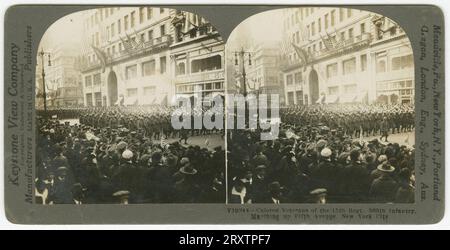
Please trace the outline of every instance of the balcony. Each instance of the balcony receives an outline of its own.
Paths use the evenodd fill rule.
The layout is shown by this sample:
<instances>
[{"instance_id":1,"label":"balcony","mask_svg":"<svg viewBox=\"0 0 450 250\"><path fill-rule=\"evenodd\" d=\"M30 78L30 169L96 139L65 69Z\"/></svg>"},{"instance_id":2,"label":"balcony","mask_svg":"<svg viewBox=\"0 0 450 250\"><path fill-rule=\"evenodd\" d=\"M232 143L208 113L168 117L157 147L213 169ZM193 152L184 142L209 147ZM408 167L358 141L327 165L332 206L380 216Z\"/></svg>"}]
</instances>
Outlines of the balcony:
<instances>
[{"instance_id":1,"label":"balcony","mask_svg":"<svg viewBox=\"0 0 450 250\"><path fill-rule=\"evenodd\" d=\"M372 37L370 33L364 33L358 36L352 37L342 41L338 41L333 48L329 49L324 49L312 53L312 56L314 60L320 60L330 56L333 56L337 54L342 54L350 52L354 50L355 52L363 47L369 46L372 40Z\"/></svg>"},{"instance_id":2,"label":"balcony","mask_svg":"<svg viewBox=\"0 0 450 250\"><path fill-rule=\"evenodd\" d=\"M176 76L175 80L175 84L179 84L191 82L204 82L218 80L223 80L224 78L224 72L223 68L218 70L210 71L189 74Z\"/></svg>"},{"instance_id":3,"label":"balcony","mask_svg":"<svg viewBox=\"0 0 450 250\"><path fill-rule=\"evenodd\" d=\"M173 40L171 35L165 35L160 37L152 39L152 40L141 43L137 42L133 44L133 46L127 49L126 49L124 45L124 49L116 53L107 55L107 64L109 64L124 60L132 56L145 54L150 53L157 53L164 49L168 49L171 44L172 44ZM95 61L87 61L82 65L80 67L82 71L87 71L98 68L101 68L102 65L99 59ZM104 51L106 55L106 51L104 50Z\"/></svg>"},{"instance_id":4,"label":"balcony","mask_svg":"<svg viewBox=\"0 0 450 250\"><path fill-rule=\"evenodd\" d=\"M146 53L156 53L163 49L167 48L171 45L172 41L172 36L168 35L164 35L164 36L159 37L143 43L136 42L136 45L131 48L125 49L113 55L109 55L113 62L114 61L120 60L131 55L141 54Z\"/></svg>"},{"instance_id":5,"label":"balcony","mask_svg":"<svg viewBox=\"0 0 450 250\"><path fill-rule=\"evenodd\" d=\"M334 57L355 51L359 50L370 45L372 41L372 33L363 33L363 34L349 38L345 40L342 40L335 42L333 48L328 48L330 49L325 48L321 50L309 52L310 56L310 62L314 62L326 59L330 57ZM283 71L290 70L298 67L303 66L300 59L295 61L285 62L281 62L281 67Z\"/></svg>"},{"instance_id":6,"label":"balcony","mask_svg":"<svg viewBox=\"0 0 450 250\"><path fill-rule=\"evenodd\" d=\"M219 32L215 29L215 27L209 23L205 23L201 25L192 29L186 33L181 32L177 32L175 36L176 37L174 43L171 45L175 47L178 46L197 41L198 40L212 38L217 40L218 41L222 41L222 37L221 39Z\"/></svg>"}]
</instances>

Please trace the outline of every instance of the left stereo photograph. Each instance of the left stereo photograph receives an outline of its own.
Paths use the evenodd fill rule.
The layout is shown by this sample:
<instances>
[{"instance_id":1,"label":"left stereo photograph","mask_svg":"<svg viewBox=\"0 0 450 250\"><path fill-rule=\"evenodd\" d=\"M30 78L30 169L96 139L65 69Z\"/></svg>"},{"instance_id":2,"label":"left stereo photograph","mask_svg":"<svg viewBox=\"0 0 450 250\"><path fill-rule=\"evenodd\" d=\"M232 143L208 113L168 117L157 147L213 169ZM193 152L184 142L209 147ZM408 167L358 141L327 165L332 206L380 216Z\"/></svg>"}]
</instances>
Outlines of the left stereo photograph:
<instances>
[{"instance_id":1,"label":"left stereo photograph","mask_svg":"<svg viewBox=\"0 0 450 250\"><path fill-rule=\"evenodd\" d=\"M49 27L42 38L38 48L35 81L36 139L34 203L46 205L59 204L129 204L158 203L225 203L225 150L224 129L206 129L202 122L210 112L214 98L224 98L224 43L218 31L208 20L194 13L168 8L140 6L136 7L105 7L76 12L62 17ZM171 125L183 117L187 117L192 124L191 128L176 129ZM180 109L180 100L187 102L189 108ZM216 110L211 119L216 119L221 111Z\"/></svg>"}]
</instances>

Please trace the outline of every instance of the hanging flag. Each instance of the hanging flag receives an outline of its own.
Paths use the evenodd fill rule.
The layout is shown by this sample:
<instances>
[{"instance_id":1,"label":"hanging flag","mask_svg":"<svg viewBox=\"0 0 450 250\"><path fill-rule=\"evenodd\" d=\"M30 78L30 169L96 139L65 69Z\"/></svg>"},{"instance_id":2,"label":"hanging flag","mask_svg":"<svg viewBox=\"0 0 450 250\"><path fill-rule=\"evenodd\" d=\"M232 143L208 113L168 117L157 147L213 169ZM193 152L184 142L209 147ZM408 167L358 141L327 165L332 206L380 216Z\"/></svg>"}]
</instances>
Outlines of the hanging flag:
<instances>
[{"instance_id":1,"label":"hanging flag","mask_svg":"<svg viewBox=\"0 0 450 250\"><path fill-rule=\"evenodd\" d=\"M102 69L102 73L104 73L107 65L107 57L106 53L97 47L93 45L91 45L91 46L94 51L96 55L99 59L101 63Z\"/></svg>"},{"instance_id":2,"label":"hanging flag","mask_svg":"<svg viewBox=\"0 0 450 250\"><path fill-rule=\"evenodd\" d=\"M309 62L309 59L310 55L303 49L299 47L293 43L292 44L292 45L294 48L297 54L300 58L302 62L302 63L305 67Z\"/></svg>"},{"instance_id":3,"label":"hanging flag","mask_svg":"<svg viewBox=\"0 0 450 250\"><path fill-rule=\"evenodd\" d=\"M330 50L331 48L332 43L331 45L327 39L326 39L320 34L321 39L324 45L326 50Z\"/></svg>"},{"instance_id":4,"label":"hanging flag","mask_svg":"<svg viewBox=\"0 0 450 250\"><path fill-rule=\"evenodd\" d=\"M331 50L335 49L335 38L331 37L327 32L326 35L327 33L327 37L325 37L325 38L321 36L322 41L323 39L324 46L325 46L327 50Z\"/></svg>"},{"instance_id":5,"label":"hanging flag","mask_svg":"<svg viewBox=\"0 0 450 250\"><path fill-rule=\"evenodd\" d=\"M128 43L131 45L133 50L135 50L138 46L138 42L137 44L136 39L137 38L133 39L127 34L129 33L125 33L127 38Z\"/></svg>"},{"instance_id":6,"label":"hanging flag","mask_svg":"<svg viewBox=\"0 0 450 250\"><path fill-rule=\"evenodd\" d=\"M143 49L145 44L145 40L142 39L140 35L135 31L137 30L134 30L135 35L136 35L137 45L136 47L140 49Z\"/></svg>"},{"instance_id":7,"label":"hanging flag","mask_svg":"<svg viewBox=\"0 0 450 250\"><path fill-rule=\"evenodd\" d=\"M132 54L134 52L133 47L129 40L125 40L121 37L119 38L121 39L124 49L130 54Z\"/></svg>"}]
</instances>

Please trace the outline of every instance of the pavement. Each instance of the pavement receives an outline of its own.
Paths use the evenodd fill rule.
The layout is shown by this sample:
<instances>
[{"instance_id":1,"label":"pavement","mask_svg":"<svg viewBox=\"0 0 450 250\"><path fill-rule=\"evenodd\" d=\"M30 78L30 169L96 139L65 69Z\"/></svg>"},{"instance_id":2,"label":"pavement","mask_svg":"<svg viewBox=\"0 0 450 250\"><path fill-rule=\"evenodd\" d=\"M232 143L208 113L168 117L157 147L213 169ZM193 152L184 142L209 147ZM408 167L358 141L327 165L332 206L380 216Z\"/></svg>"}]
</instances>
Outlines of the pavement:
<instances>
[{"instance_id":1,"label":"pavement","mask_svg":"<svg viewBox=\"0 0 450 250\"><path fill-rule=\"evenodd\" d=\"M415 131L413 130L414 131L403 133L401 133L389 134L387 140L388 138L388 142L385 142L383 137L383 141L380 141L384 144L391 143L397 143L400 145L405 145L411 147L414 145L415 145ZM363 137L364 140L380 139L380 135L376 136ZM359 139L354 139L357 140Z\"/></svg>"},{"instance_id":2,"label":"pavement","mask_svg":"<svg viewBox=\"0 0 450 250\"><path fill-rule=\"evenodd\" d=\"M181 143L186 146L187 145L197 145L201 147L205 147L212 151L215 147L220 146L222 146L222 149L225 149L225 142L221 134L210 134L212 135L190 136L189 137L187 141L187 144L184 144L184 139ZM62 123L69 122L70 125L78 124L79 123L79 119L63 119L59 121ZM167 143L171 143L179 140L179 138L169 138L164 140Z\"/></svg>"},{"instance_id":3,"label":"pavement","mask_svg":"<svg viewBox=\"0 0 450 250\"><path fill-rule=\"evenodd\" d=\"M225 149L225 142L221 134L210 134L212 135L191 136L187 139L187 144L184 144L184 140L180 143L183 145L197 145L201 147L205 147L212 151L215 147L220 146L224 149ZM165 140L166 142L171 143L180 139L178 138L167 138L169 139Z\"/></svg>"}]
</instances>

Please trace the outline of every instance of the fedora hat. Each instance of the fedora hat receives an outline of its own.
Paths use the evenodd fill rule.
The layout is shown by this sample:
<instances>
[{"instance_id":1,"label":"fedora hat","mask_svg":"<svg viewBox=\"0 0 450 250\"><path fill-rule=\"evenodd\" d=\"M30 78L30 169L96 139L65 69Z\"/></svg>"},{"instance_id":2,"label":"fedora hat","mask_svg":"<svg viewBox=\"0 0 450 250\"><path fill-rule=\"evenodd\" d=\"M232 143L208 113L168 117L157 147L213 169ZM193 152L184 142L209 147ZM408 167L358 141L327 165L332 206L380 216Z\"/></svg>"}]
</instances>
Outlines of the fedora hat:
<instances>
[{"instance_id":1,"label":"fedora hat","mask_svg":"<svg viewBox=\"0 0 450 250\"><path fill-rule=\"evenodd\" d=\"M392 166L387 164L382 164L378 165L377 169L380 171L388 173L391 173L395 171L395 167Z\"/></svg>"}]
</instances>

